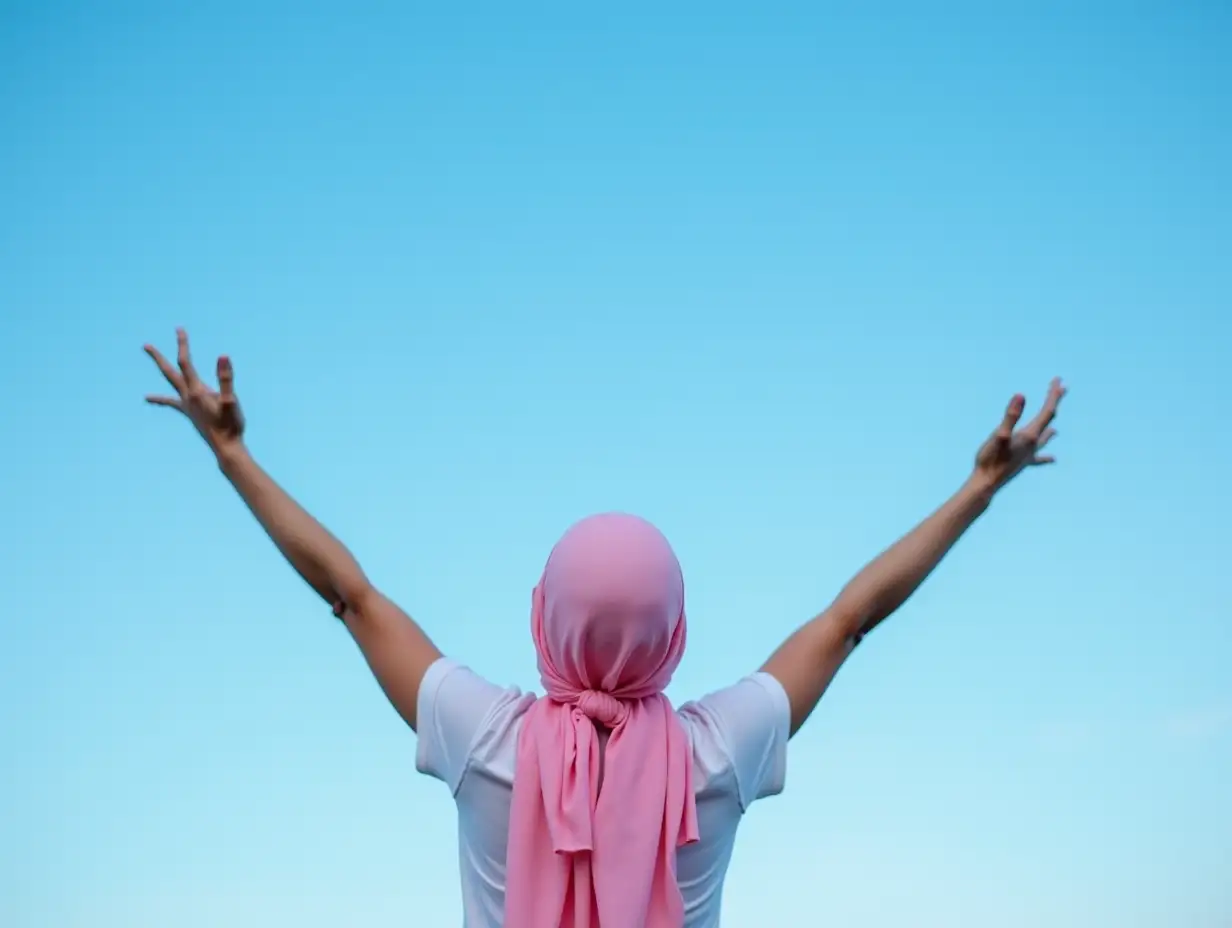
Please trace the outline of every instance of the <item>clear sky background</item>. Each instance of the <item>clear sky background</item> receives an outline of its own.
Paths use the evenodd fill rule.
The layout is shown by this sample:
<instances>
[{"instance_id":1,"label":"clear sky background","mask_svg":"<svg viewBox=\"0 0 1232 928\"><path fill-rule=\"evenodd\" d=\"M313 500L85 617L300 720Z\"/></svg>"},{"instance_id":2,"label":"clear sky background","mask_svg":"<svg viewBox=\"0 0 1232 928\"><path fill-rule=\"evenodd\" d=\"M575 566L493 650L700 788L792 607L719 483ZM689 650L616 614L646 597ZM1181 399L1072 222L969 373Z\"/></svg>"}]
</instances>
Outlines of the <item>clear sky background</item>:
<instances>
[{"instance_id":1,"label":"clear sky background","mask_svg":"<svg viewBox=\"0 0 1232 928\"><path fill-rule=\"evenodd\" d=\"M911 5L596 4L239 4L90 4L0 3L0 581L0 923L8 928L443 927L460 923L452 805L445 787L414 772L415 740L386 705L350 641L259 532L185 422L141 402L161 381L140 347L188 326L202 367L230 352L258 459L353 548L373 578L423 623L442 648L497 681L535 686L528 597L553 540L575 517L618 507L655 519L678 547L688 582L692 637L671 695L690 698L750 671L867 560L955 490L1013 391L1037 403L1054 373L1070 381L1052 469L1028 473L1002 497L914 601L863 645L791 749L787 790L747 818L726 888L725 926L1226 928L1232 921L1232 613L1228 412L1232 396L1232 7L1218 2Z\"/></svg>"}]
</instances>

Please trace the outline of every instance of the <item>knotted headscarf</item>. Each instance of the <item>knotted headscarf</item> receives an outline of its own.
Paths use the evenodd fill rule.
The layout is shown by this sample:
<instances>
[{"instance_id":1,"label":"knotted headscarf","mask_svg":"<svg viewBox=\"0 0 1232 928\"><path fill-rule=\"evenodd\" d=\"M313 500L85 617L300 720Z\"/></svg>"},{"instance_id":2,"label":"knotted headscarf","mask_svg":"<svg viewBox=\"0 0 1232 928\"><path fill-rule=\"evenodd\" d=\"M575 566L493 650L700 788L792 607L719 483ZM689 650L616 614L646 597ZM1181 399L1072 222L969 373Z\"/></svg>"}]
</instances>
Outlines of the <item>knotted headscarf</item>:
<instances>
[{"instance_id":1,"label":"knotted headscarf","mask_svg":"<svg viewBox=\"0 0 1232 928\"><path fill-rule=\"evenodd\" d=\"M681 659L686 641L683 580L679 564L665 537L648 522L627 514L593 516L574 525L554 547L532 601L532 629L545 696L529 709L519 736L507 858L506 928L681 928L684 910L675 870L677 848L698 839L690 743L664 691ZM610 729L600 791L600 746L596 723Z\"/></svg>"}]
</instances>

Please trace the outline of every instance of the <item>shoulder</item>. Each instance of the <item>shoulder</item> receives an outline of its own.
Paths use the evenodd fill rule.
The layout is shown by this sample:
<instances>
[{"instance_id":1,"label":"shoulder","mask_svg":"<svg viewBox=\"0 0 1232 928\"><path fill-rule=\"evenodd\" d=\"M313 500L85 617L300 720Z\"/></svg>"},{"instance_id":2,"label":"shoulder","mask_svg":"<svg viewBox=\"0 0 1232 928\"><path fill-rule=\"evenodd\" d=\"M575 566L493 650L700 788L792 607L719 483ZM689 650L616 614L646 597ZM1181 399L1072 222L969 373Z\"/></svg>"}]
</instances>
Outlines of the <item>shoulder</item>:
<instances>
[{"instance_id":1,"label":"shoulder","mask_svg":"<svg viewBox=\"0 0 1232 928\"><path fill-rule=\"evenodd\" d=\"M524 693L517 687L502 687L490 682L467 667L448 658L440 658L429 667L420 686L417 711L419 726L416 765L419 771L443 781L456 794L468 769L478 757L499 768L506 755L512 775L512 763L516 756L516 736L520 719L535 701L535 695Z\"/></svg>"},{"instance_id":2,"label":"shoulder","mask_svg":"<svg viewBox=\"0 0 1232 928\"><path fill-rule=\"evenodd\" d=\"M758 799L778 794L785 787L786 753L790 723L790 707L786 693L780 683L770 675L759 672L680 707L678 714L692 742L696 773L700 774L698 789L726 787L735 791L742 810Z\"/></svg>"}]
</instances>

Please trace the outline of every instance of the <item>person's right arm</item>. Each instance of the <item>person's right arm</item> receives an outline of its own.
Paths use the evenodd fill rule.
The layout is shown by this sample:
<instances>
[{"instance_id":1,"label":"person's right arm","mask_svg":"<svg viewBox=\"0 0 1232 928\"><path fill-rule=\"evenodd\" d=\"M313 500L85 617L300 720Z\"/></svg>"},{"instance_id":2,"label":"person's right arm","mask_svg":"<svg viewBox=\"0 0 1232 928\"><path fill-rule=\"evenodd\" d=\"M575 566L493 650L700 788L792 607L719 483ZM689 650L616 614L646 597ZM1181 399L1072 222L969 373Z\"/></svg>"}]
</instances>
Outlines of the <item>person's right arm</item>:
<instances>
[{"instance_id":1,"label":"person's right arm","mask_svg":"<svg viewBox=\"0 0 1232 928\"><path fill-rule=\"evenodd\" d=\"M979 484L969 482L930 516L863 568L844 588L829 607L801 627L782 644L761 669L779 681L788 695L791 712L790 732L793 736L807 719L843 663L865 634L897 610L916 590L987 506L990 496Z\"/></svg>"},{"instance_id":2,"label":"person's right arm","mask_svg":"<svg viewBox=\"0 0 1232 928\"><path fill-rule=\"evenodd\" d=\"M1014 431L1026 402L1020 394L1012 398L1000 425L977 452L975 470L959 490L927 518L871 562L848 583L829 607L797 630L775 652L761 668L781 683L790 704L790 731L794 736L813 710L843 663L864 636L897 610L912 595L986 509L995 495L1025 468L1054 462L1052 458L1038 454L1055 432L1050 426L1065 390L1059 379L1053 380L1041 412L1021 430Z\"/></svg>"},{"instance_id":3,"label":"person's right arm","mask_svg":"<svg viewBox=\"0 0 1232 928\"><path fill-rule=\"evenodd\" d=\"M255 462L242 441L244 422L233 387L233 370L225 356L218 361L219 392L215 392L202 382L192 364L185 332L177 331L179 369L172 367L152 345L145 348L178 395L146 397L150 403L176 409L188 417L214 453L221 470L289 563L343 620L391 703L412 729L416 729L417 697L426 670L442 655L416 622L373 586L349 550L308 513Z\"/></svg>"}]
</instances>

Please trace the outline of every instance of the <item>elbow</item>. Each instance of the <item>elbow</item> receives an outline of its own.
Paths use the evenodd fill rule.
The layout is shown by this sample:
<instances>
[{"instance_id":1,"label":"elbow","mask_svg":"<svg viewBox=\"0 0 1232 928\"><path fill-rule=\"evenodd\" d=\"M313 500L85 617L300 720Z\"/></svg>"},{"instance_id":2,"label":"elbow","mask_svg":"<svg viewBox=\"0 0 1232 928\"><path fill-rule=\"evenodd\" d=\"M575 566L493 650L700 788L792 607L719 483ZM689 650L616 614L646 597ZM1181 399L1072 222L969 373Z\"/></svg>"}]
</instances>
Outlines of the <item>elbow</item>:
<instances>
[{"instance_id":1,"label":"elbow","mask_svg":"<svg viewBox=\"0 0 1232 928\"><path fill-rule=\"evenodd\" d=\"M873 627L877 624L876 612L853 602L846 602L840 597L828 611L828 623L832 626L834 633L843 640L857 641Z\"/></svg>"},{"instance_id":2,"label":"elbow","mask_svg":"<svg viewBox=\"0 0 1232 928\"><path fill-rule=\"evenodd\" d=\"M360 573L334 584L336 598L341 604L346 612L361 616L372 612L372 606L379 594L366 577Z\"/></svg>"}]
</instances>

